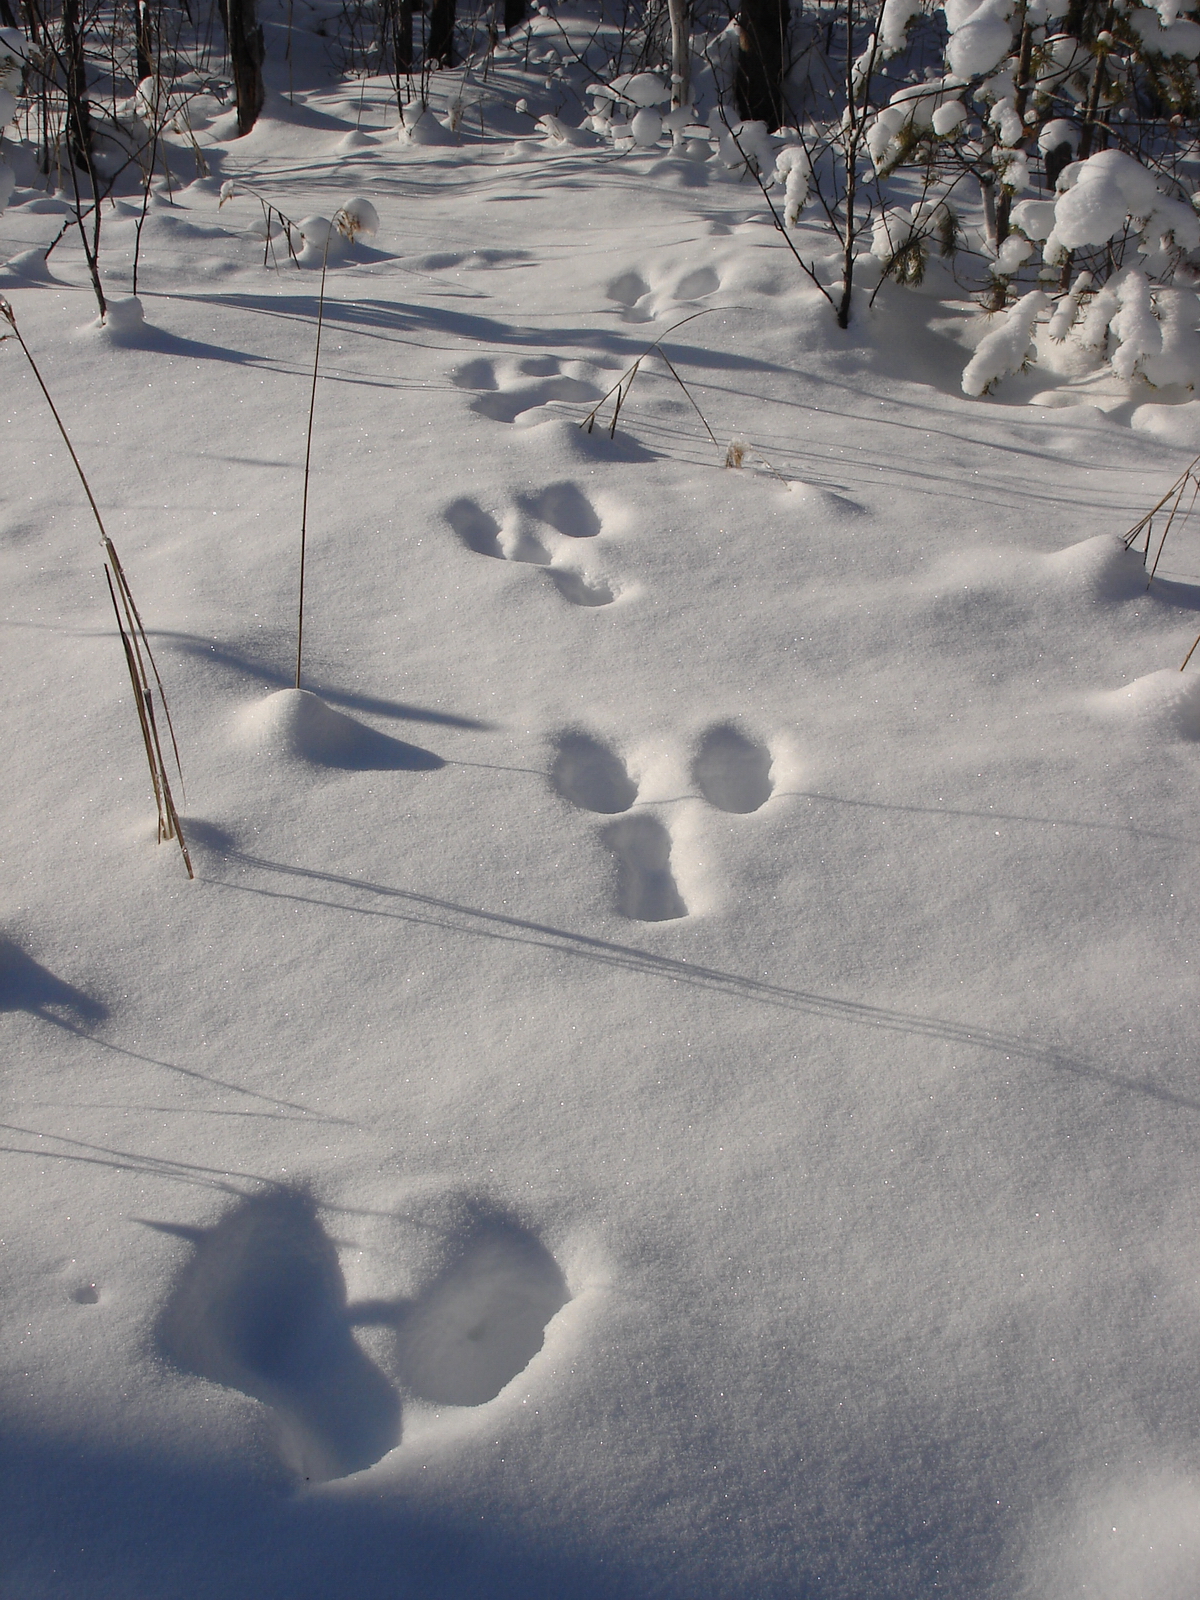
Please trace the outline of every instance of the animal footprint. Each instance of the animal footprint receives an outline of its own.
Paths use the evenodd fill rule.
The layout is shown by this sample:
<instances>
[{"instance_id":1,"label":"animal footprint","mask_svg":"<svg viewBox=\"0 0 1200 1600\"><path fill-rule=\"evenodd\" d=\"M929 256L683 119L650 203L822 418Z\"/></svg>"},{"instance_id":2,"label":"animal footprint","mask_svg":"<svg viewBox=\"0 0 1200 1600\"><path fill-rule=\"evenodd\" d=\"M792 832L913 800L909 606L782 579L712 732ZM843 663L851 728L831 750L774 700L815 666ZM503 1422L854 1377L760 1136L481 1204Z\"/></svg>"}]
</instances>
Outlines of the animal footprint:
<instances>
[{"instance_id":1,"label":"animal footprint","mask_svg":"<svg viewBox=\"0 0 1200 1600\"><path fill-rule=\"evenodd\" d=\"M716 808L729 813L747 814L758 810L774 791L771 776L772 757L766 746L752 740L731 724L711 726L703 736L692 764L692 777L704 798Z\"/></svg>"},{"instance_id":2,"label":"animal footprint","mask_svg":"<svg viewBox=\"0 0 1200 1600\"><path fill-rule=\"evenodd\" d=\"M550 774L551 783L558 794L579 808L602 814L614 814L628 810L636 800L637 790L619 757L608 748L584 733L570 732L560 736Z\"/></svg>"},{"instance_id":3,"label":"animal footprint","mask_svg":"<svg viewBox=\"0 0 1200 1600\"><path fill-rule=\"evenodd\" d=\"M548 575L558 593L571 604L583 607L599 607L612 603L615 597L613 590L607 582L602 579L588 581L580 574L568 569L550 569Z\"/></svg>"},{"instance_id":4,"label":"animal footprint","mask_svg":"<svg viewBox=\"0 0 1200 1600\"><path fill-rule=\"evenodd\" d=\"M313 1199L299 1190L280 1188L243 1199L211 1229L163 1228L191 1239L195 1248L158 1323L159 1344L178 1367L251 1396L272 1409L284 1463L307 1479L333 1479L371 1466L400 1442L401 1392L436 1404L479 1405L491 1399L525 1368L542 1347L546 1325L570 1297L554 1258L534 1235L504 1215L473 1206L472 1217L439 1276L413 1299L349 1304L334 1244L322 1228ZM389 1329L394 1382L367 1357L354 1338L354 1328Z\"/></svg>"},{"instance_id":5,"label":"animal footprint","mask_svg":"<svg viewBox=\"0 0 1200 1600\"><path fill-rule=\"evenodd\" d=\"M677 300L688 301L703 298L715 292L720 286L720 277L712 267L702 267L686 273L675 287L674 296Z\"/></svg>"},{"instance_id":6,"label":"animal footprint","mask_svg":"<svg viewBox=\"0 0 1200 1600\"><path fill-rule=\"evenodd\" d=\"M211 1229L185 1231L196 1247L160 1319L158 1333L164 1351L178 1367L253 1397L271 1408L277 1424L280 1452L288 1466L306 1478L329 1479L372 1466L400 1441L400 1400L392 1384L355 1343L347 1310L345 1285L334 1246L320 1224L312 1198L295 1190L277 1189L243 1199Z\"/></svg>"},{"instance_id":7,"label":"animal footprint","mask_svg":"<svg viewBox=\"0 0 1200 1600\"><path fill-rule=\"evenodd\" d=\"M632 322L646 322L654 319L650 303L652 293L649 285L636 270L629 270L611 279L605 286L605 292L608 298L624 308L621 314L624 320Z\"/></svg>"},{"instance_id":8,"label":"animal footprint","mask_svg":"<svg viewBox=\"0 0 1200 1600\"><path fill-rule=\"evenodd\" d=\"M566 481L548 486L536 495L524 498L523 503L531 514L566 537L575 538L593 538L601 531L601 521L591 502L576 484Z\"/></svg>"},{"instance_id":9,"label":"animal footprint","mask_svg":"<svg viewBox=\"0 0 1200 1600\"><path fill-rule=\"evenodd\" d=\"M443 513L462 543L476 554L545 566L551 557L524 518L518 518L505 529L490 515L471 499L462 498L452 503Z\"/></svg>"},{"instance_id":10,"label":"animal footprint","mask_svg":"<svg viewBox=\"0 0 1200 1600\"><path fill-rule=\"evenodd\" d=\"M547 537L581 539L597 537L601 530L601 519L591 502L577 485L566 480L518 499L501 523L470 498L456 499L442 513L464 547L479 555L542 566L559 595L569 603L583 608L608 605L616 598L610 584L602 578L590 577L568 567L553 567L551 554L537 528L548 530Z\"/></svg>"},{"instance_id":11,"label":"animal footprint","mask_svg":"<svg viewBox=\"0 0 1200 1600\"><path fill-rule=\"evenodd\" d=\"M418 1398L437 1404L472 1406L488 1402L526 1367L543 1346L546 1325L570 1298L561 1271L540 1241L515 1223L496 1215L479 1220L462 1243L458 1256L397 1321L397 1369L404 1388Z\"/></svg>"},{"instance_id":12,"label":"animal footprint","mask_svg":"<svg viewBox=\"0 0 1200 1600\"><path fill-rule=\"evenodd\" d=\"M628 816L608 827L601 838L617 859L617 910L634 921L665 921L685 916L688 911L677 889L670 868L670 838L665 826L649 815ZM637 797L637 788L617 754L585 733L571 732L560 736L550 772L551 783L558 794L579 808L603 815L627 812Z\"/></svg>"},{"instance_id":13,"label":"animal footprint","mask_svg":"<svg viewBox=\"0 0 1200 1600\"><path fill-rule=\"evenodd\" d=\"M624 321L640 323L652 321L659 310L660 298L637 270L629 270L611 279L605 286L606 296L622 308L620 314ZM673 287L662 298L668 301L687 302L696 301L714 293L721 285L720 275L710 265L685 272Z\"/></svg>"},{"instance_id":14,"label":"animal footprint","mask_svg":"<svg viewBox=\"0 0 1200 1600\"><path fill-rule=\"evenodd\" d=\"M481 555L504 559L504 553L499 542L499 524L485 511L473 501L467 498L460 498L444 509L443 514L462 543L470 550Z\"/></svg>"},{"instance_id":15,"label":"animal footprint","mask_svg":"<svg viewBox=\"0 0 1200 1600\"><path fill-rule=\"evenodd\" d=\"M455 369L449 376L456 386L477 392L470 409L494 420L512 424L520 417L551 402L595 402L605 392L589 379L567 373L557 357L538 357L507 365L498 370L488 359L475 359Z\"/></svg>"},{"instance_id":16,"label":"animal footprint","mask_svg":"<svg viewBox=\"0 0 1200 1600\"><path fill-rule=\"evenodd\" d=\"M617 865L617 905L622 914L633 920L656 922L687 916L687 907L680 896L670 869L670 837L665 827L650 815L624 817L605 830L603 841L615 856Z\"/></svg>"}]
</instances>

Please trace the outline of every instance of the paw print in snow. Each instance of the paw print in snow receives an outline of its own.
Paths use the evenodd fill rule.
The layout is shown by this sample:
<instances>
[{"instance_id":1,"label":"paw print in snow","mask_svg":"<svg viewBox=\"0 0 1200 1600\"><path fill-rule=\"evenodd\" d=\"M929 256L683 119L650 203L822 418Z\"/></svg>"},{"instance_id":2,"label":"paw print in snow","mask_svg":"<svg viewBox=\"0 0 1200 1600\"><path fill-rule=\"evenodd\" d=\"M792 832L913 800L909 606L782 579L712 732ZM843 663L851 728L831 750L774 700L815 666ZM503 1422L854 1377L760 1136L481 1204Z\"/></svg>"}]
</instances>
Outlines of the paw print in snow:
<instances>
[{"instance_id":1,"label":"paw print in snow","mask_svg":"<svg viewBox=\"0 0 1200 1600\"><path fill-rule=\"evenodd\" d=\"M599 512L578 485L565 480L528 495L518 496L500 521L476 502L463 496L444 508L443 515L461 543L472 552L489 557L526 563L542 568L559 595L570 604L592 608L610 604L616 596L606 579L562 563L576 541L597 538L603 526Z\"/></svg>"},{"instance_id":2,"label":"paw print in snow","mask_svg":"<svg viewBox=\"0 0 1200 1600\"><path fill-rule=\"evenodd\" d=\"M497 363L485 358L472 359L450 373L454 386L476 393L470 409L498 422L530 426L555 413L543 409L557 402L591 404L600 399L609 385L600 386L595 380L594 370L589 363L578 361L564 363L557 357L544 356Z\"/></svg>"},{"instance_id":3,"label":"paw print in snow","mask_svg":"<svg viewBox=\"0 0 1200 1600\"><path fill-rule=\"evenodd\" d=\"M581 810L618 817L600 835L616 862L616 907L621 914L633 920L651 922L678 919L689 914L671 871L671 836L665 824L646 810L630 815L639 791L620 757L611 748L586 732L568 729L557 737L549 774L551 786L560 797ZM711 725L702 735L691 763L691 778L707 803L722 812L745 815L759 810L773 794L772 758L768 747L729 722Z\"/></svg>"},{"instance_id":4,"label":"paw print in snow","mask_svg":"<svg viewBox=\"0 0 1200 1600\"><path fill-rule=\"evenodd\" d=\"M479 1406L496 1397L541 1351L547 1325L570 1297L557 1262L533 1232L483 1204L472 1204L463 1224L446 1239L441 1271L412 1298L349 1303L336 1245L325 1231L314 1199L302 1190L280 1187L242 1198L210 1228L161 1227L188 1239L194 1248L158 1321L159 1346L177 1368L253 1397L270 1410L283 1462L301 1478L324 1481L371 1467L400 1442L403 1397L456 1406ZM381 1330L384 1352L381 1366L367 1356L354 1334L361 1327Z\"/></svg>"}]
</instances>

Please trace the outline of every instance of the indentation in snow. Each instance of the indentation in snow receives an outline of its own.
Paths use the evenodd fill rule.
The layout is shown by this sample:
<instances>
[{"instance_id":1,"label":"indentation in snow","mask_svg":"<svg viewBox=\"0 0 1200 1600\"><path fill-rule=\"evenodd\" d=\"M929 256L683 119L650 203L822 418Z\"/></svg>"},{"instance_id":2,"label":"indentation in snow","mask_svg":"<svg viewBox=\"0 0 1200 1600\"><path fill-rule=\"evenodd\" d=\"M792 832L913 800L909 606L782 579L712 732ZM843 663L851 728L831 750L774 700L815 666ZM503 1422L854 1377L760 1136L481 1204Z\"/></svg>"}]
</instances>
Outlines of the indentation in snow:
<instances>
[{"instance_id":1,"label":"indentation in snow","mask_svg":"<svg viewBox=\"0 0 1200 1600\"><path fill-rule=\"evenodd\" d=\"M459 387L471 390L494 391L499 387L492 362L481 357L467 362L454 369L450 374L451 382Z\"/></svg>"},{"instance_id":2,"label":"indentation in snow","mask_svg":"<svg viewBox=\"0 0 1200 1600\"><path fill-rule=\"evenodd\" d=\"M494 420L509 423L515 422L522 414L543 406L552 401L581 402L594 401L600 398L602 393L593 383L560 374L534 383L522 384L501 388L494 392L481 394L472 402L471 409Z\"/></svg>"},{"instance_id":3,"label":"indentation in snow","mask_svg":"<svg viewBox=\"0 0 1200 1600\"><path fill-rule=\"evenodd\" d=\"M404 1388L417 1398L437 1404L475 1407L492 1399L527 1366L542 1348L546 1324L569 1300L566 1283L554 1259L534 1235L507 1218L492 1216L476 1222L454 1261L399 1318L397 1328L397 1369Z\"/></svg>"},{"instance_id":4,"label":"indentation in snow","mask_svg":"<svg viewBox=\"0 0 1200 1600\"><path fill-rule=\"evenodd\" d=\"M614 853L617 865L617 906L622 915L634 920L653 922L680 918L687 915L687 909L680 895L670 868L670 837L665 827L650 815L638 815L623 818L606 829L603 836L605 845Z\"/></svg>"},{"instance_id":5,"label":"indentation in snow","mask_svg":"<svg viewBox=\"0 0 1200 1600\"><path fill-rule=\"evenodd\" d=\"M505 556L508 560L543 566L548 564L551 556L538 537L527 516L519 510L507 519L499 540Z\"/></svg>"},{"instance_id":6,"label":"indentation in snow","mask_svg":"<svg viewBox=\"0 0 1200 1600\"><path fill-rule=\"evenodd\" d=\"M558 794L581 809L603 814L613 814L625 811L636 801L637 789L619 757L603 744L583 732L568 732L559 736L550 774L551 783Z\"/></svg>"},{"instance_id":7,"label":"indentation in snow","mask_svg":"<svg viewBox=\"0 0 1200 1600\"><path fill-rule=\"evenodd\" d=\"M615 597L611 586L602 578L588 580L582 575L569 569L550 570L549 576L558 593L572 605L588 608L600 607L612 603Z\"/></svg>"},{"instance_id":8,"label":"indentation in snow","mask_svg":"<svg viewBox=\"0 0 1200 1600\"><path fill-rule=\"evenodd\" d=\"M649 292L649 286L638 272L629 270L611 279L605 286L605 292L608 298L628 307L632 307Z\"/></svg>"},{"instance_id":9,"label":"indentation in snow","mask_svg":"<svg viewBox=\"0 0 1200 1600\"><path fill-rule=\"evenodd\" d=\"M534 516L566 537L575 538L594 538L601 530L601 520L591 502L577 485L569 481L549 485L538 493L524 498L523 503Z\"/></svg>"},{"instance_id":10,"label":"indentation in snow","mask_svg":"<svg viewBox=\"0 0 1200 1600\"><path fill-rule=\"evenodd\" d=\"M443 514L463 544L474 553L499 559L505 558L499 542L500 527L493 517L470 499L465 497L455 501L444 510Z\"/></svg>"},{"instance_id":11,"label":"indentation in snow","mask_svg":"<svg viewBox=\"0 0 1200 1600\"><path fill-rule=\"evenodd\" d=\"M765 745L751 739L730 723L709 728L703 736L692 766L692 776L705 799L720 810L730 813L745 814L758 810L772 794L771 755Z\"/></svg>"},{"instance_id":12,"label":"indentation in snow","mask_svg":"<svg viewBox=\"0 0 1200 1600\"><path fill-rule=\"evenodd\" d=\"M692 300L701 298L713 293L720 287L720 279L716 271L710 267L702 267L686 274L679 282L675 290L675 297L680 300Z\"/></svg>"},{"instance_id":13,"label":"indentation in snow","mask_svg":"<svg viewBox=\"0 0 1200 1600\"><path fill-rule=\"evenodd\" d=\"M287 1466L308 1479L341 1477L374 1464L400 1441L400 1401L392 1385L356 1344L347 1314L345 1285L334 1246L322 1227L312 1198L296 1190L276 1189L240 1200L215 1226L195 1233L195 1250L178 1281L158 1324L161 1348L179 1368L249 1395L270 1407L277 1421L279 1450Z\"/></svg>"},{"instance_id":14,"label":"indentation in snow","mask_svg":"<svg viewBox=\"0 0 1200 1600\"><path fill-rule=\"evenodd\" d=\"M242 713L241 732L245 740L280 755L319 766L351 770L393 770L426 771L438 769L446 763L435 753L382 733L328 706L319 696L305 690L287 689L271 694Z\"/></svg>"}]
</instances>

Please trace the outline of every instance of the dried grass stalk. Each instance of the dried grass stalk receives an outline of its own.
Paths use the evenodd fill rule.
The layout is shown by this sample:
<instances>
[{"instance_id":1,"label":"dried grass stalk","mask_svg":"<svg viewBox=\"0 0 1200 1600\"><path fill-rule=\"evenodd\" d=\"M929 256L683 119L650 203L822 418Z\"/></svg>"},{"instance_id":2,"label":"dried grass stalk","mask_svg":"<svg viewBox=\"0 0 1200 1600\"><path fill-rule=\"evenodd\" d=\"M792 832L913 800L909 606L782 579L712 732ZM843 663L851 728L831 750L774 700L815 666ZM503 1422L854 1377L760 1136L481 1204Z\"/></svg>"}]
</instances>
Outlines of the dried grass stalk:
<instances>
[{"instance_id":1,"label":"dried grass stalk","mask_svg":"<svg viewBox=\"0 0 1200 1600\"><path fill-rule=\"evenodd\" d=\"M150 673L160 701L181 786L182 778L178 747L162 681L149 644L146 631L116 551L104 527L95 498L63 422L36 363L21 334L12 307L4 297L0 296L0 314L8 323L23 352L47 402L80 479L98 527L105 554L105 573L131 682L156 801L159 841L176 838L190 879L195 876L172 794L156 718Z\"/></svg>"}]
</instances>

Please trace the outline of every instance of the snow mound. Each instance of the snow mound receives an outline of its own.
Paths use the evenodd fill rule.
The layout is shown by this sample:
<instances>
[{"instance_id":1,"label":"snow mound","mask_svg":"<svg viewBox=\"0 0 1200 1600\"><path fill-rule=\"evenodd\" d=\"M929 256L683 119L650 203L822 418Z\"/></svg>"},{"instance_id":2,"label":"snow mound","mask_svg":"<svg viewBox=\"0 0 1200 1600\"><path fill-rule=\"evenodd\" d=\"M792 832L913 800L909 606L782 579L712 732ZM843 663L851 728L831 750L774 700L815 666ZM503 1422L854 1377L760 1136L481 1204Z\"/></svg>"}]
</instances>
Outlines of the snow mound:
<instances>
[{"instance_id":1,"label":"snow mound","mask_svg":"<svg viewBox=\"0 0 1200 1600\"><path fill-rule=\"evenodd\" d=\"M313 766L352 770L394 770L427 771L445 766L440 756L382 733L332 708L310 691L292 689L277 691L242 713L239 730L243 742L277 756L305 762Z\"/></svg>"},{"instance_id":2,"label":"snow mound","mask_svg":"<svg viewBox=\"0 0 1200 1600\"><path fill-rule=\"evenodd\" d=\"M46 262L44 248L37 246L19 252L11 257L0 269L0 279L7 281L15 279L25 282L39 282L48 283L53 280Z\"/></svg>"},{"instance_id":3,"label":"snow mound","mask_svg":"<svg viewBox=\"0 0 1200 1600\"><path fill-rule=\"evenodd\" d=\"M135 296L108 299L105 320L106 326L113 332L124 333L135 332L145 324L144 310L141 300Z\"/></svg>"},{"instance_id":4,"label":"snow mound","mask_svg":"<svg viewBox=\"0 0 1200 1600\"><path fill-rule=\"evenodd\" d=\"M454 137L434 115L430 110L426 109L419 114L411 124L405 122L400 124L397 130L398 140L402 145L415 146L454 146L457 142Z\"/></svg>"},{"instance_id":5,"label":"snow mound","mask_svg":"<svg viewBox=\"0 0 1200 1600\"><path fill-rule=\"evenodd\" d=\"M1200 449L1200 400L1193 400L1176 405L1150 403L1139 406L1132 414L1131 427L1136 431L1144 433L1169 444L1192 449Z\"/></svg>"},{"instance_id":6,"label":"snow mound","mask_svg":"<svg viewBox=\"0 0 1200 1600\"><path fill-rule=\"evenodd\" d=\"M377 139L370 134L364 132L360 129L356 128L350 130L337 141L333 147L334 153L348 154L374 147L377 143Z\"/></svg>"},{"instance_id":7,"label":"snow mound","mask_svg":"<svg viewBox=\"0 0 1200 1600\"><path fill-rule=\"evenodd\" d=\"M108 298L104 319L98 319L90 325L95 331L107 337L110 342L116 344L135 343L146 327L142 303L137 296Z\"/></svg>"},{"instance_id":8,"label":"snow mound","mask_svg":"<svg viewBox=\"0 0 1200 1600\"><path fill-rule=\"evenodd\" d=\"M1138 678L1116 690L1103 692L1092 697L1091 706L1098 714L1144 723L1152 729L1200 740L1200 671L1181 672L1175 668L1166 668Z\"/></svg>"},{"instance_id":9,"label":"snow mound","mask_svg":"<svg viewBox=\"0 0 1200 1600\"><path fill-rule=\"evenodd\" d=\"M1098 599L1126 599L1145 588L1145 574L1140 557L1133 551L1126 549L1123 538L1115 535L1098 535L1065 548L1044 558L1043 569L1048 575Z\"/></svg>"}]
</instances>

